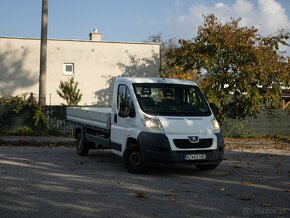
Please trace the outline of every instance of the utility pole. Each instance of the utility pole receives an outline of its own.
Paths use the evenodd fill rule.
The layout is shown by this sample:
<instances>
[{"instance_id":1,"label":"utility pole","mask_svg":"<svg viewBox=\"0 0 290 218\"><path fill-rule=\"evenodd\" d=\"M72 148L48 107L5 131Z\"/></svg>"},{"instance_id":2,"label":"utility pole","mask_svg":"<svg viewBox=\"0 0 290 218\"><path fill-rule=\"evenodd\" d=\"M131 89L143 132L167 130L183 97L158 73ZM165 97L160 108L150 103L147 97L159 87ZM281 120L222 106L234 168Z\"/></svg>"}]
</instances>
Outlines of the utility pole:
<instances>
[{"instance_id":1,"label":"utility pole","mask_svg":"<svg viewBox=\"0 0 290 218\"><path fill-rule=\"evenodd\" d=\"M40 65L39 84L39 105L41 106L46 105L46 80L47 60L47 36L48 16L48 0L42 0L42 10L41 29L41 36L40 55Z\"/></svg>"}]
</instances>

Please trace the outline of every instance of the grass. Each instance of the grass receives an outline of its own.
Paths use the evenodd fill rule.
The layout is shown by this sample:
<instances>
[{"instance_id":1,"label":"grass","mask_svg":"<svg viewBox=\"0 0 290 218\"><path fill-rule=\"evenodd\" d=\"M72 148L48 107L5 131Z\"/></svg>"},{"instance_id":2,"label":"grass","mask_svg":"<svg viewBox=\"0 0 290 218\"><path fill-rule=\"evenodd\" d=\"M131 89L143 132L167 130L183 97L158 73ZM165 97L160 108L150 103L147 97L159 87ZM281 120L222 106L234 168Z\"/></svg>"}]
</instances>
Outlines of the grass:
<instances>
[{"instance_id":1,"label":"grass","mask_svg":"<svg viewBox=\"0 0 290 218\"><path fill-rule=\"evenodd\" d=\"M32 128L24 126L24 127L19 128L14 134L21 136L40 136L41 134L41 132L33 130Z\"/></svg>"}]
</instances>

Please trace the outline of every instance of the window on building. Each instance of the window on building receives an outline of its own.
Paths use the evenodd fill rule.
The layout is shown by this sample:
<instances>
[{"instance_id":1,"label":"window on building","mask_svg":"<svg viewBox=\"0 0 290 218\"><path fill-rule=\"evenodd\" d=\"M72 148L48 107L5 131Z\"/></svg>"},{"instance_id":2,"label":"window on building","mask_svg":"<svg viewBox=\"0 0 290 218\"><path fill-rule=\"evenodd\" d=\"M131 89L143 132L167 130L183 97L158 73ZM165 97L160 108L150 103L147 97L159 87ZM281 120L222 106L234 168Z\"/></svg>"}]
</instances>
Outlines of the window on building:
<instances>
[{"instance_id":1,"label":"window on building","mask_svg":"<svg viewBox=\"0 0 290 218\"><path fill-rule=\"evenodd\" d=\"M64 63L63 66L63 75L73 75L74 73L74 64L72 63Z\"/></svg>"}]
</instances>

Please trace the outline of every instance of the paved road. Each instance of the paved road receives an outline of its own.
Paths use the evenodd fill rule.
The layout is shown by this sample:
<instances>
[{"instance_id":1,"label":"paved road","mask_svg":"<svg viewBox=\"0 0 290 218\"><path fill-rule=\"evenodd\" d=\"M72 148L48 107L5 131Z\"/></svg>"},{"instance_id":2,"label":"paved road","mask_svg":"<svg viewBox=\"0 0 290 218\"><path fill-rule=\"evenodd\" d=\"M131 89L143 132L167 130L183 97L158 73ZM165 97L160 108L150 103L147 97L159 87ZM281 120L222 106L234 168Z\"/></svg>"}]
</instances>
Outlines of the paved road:
<instances>
[{"instance_id":1,"label":"paved road","mask_svg":"<svg viewBox=\"0 0 290 218\"><path fill-rule=\"evenodd\" d=\"M76 154L75 149L66 147L10 147L0 146L0 217L110 217L184 217L207 216L215 217L230 216L244 217L262 215L269 217L290 217L290 152L274 152L268 153L256 153L232 151L226 153L224 161L220 167L210 172L201 172L193 167L156 167L144 175L137 175L129 174L125 169L120 158L114 156L107 151L91 151L89 157L81 157Z\"/></svg>"}]
</instances>

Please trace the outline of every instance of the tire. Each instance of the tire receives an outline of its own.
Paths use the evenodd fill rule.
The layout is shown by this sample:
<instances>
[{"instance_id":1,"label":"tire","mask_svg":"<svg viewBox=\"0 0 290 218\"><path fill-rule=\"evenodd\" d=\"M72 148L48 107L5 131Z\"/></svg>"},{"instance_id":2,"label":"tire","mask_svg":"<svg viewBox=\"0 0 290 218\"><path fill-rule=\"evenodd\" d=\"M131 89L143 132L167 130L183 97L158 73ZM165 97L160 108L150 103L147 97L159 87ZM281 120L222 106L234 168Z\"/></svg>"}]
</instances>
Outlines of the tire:
<instances>
[{"instance_id":1,"label":"tire","mask_svg":"<svg viewBox=\"0 0 290 218\"><path fill-rule=\"evenodd\" d=\"M81 131L80 133L78 133L76 140L77 153L81 156L85 156L87 155L89 150L88 146L84 140L83 139Z\"/></svg>"},{"instance_id":2,"label":"tire","mask_svg":"<svg viewBox=\"0 0 290 218\"><path fill-rule=\"evenodd\" d=\"M131 144L126 150L124 155L124 159L127 170L131 173L138 174L142 174L146 172L149 168L148 166L144 165L143 159L141 153L139 146L136 144Z\"/></svg>"},{"instance_id":3,"label":"tire","mask_svg":"<svg viewBox=\"0 0 290 218\"><path fill-rule=\"evenodd\" d=\"M207 171L215 169L219 164L220 163L216 164L204 164L198 165L197 163L196 167L200 170L203 171Z\"/></svg>"}]
</instances>

